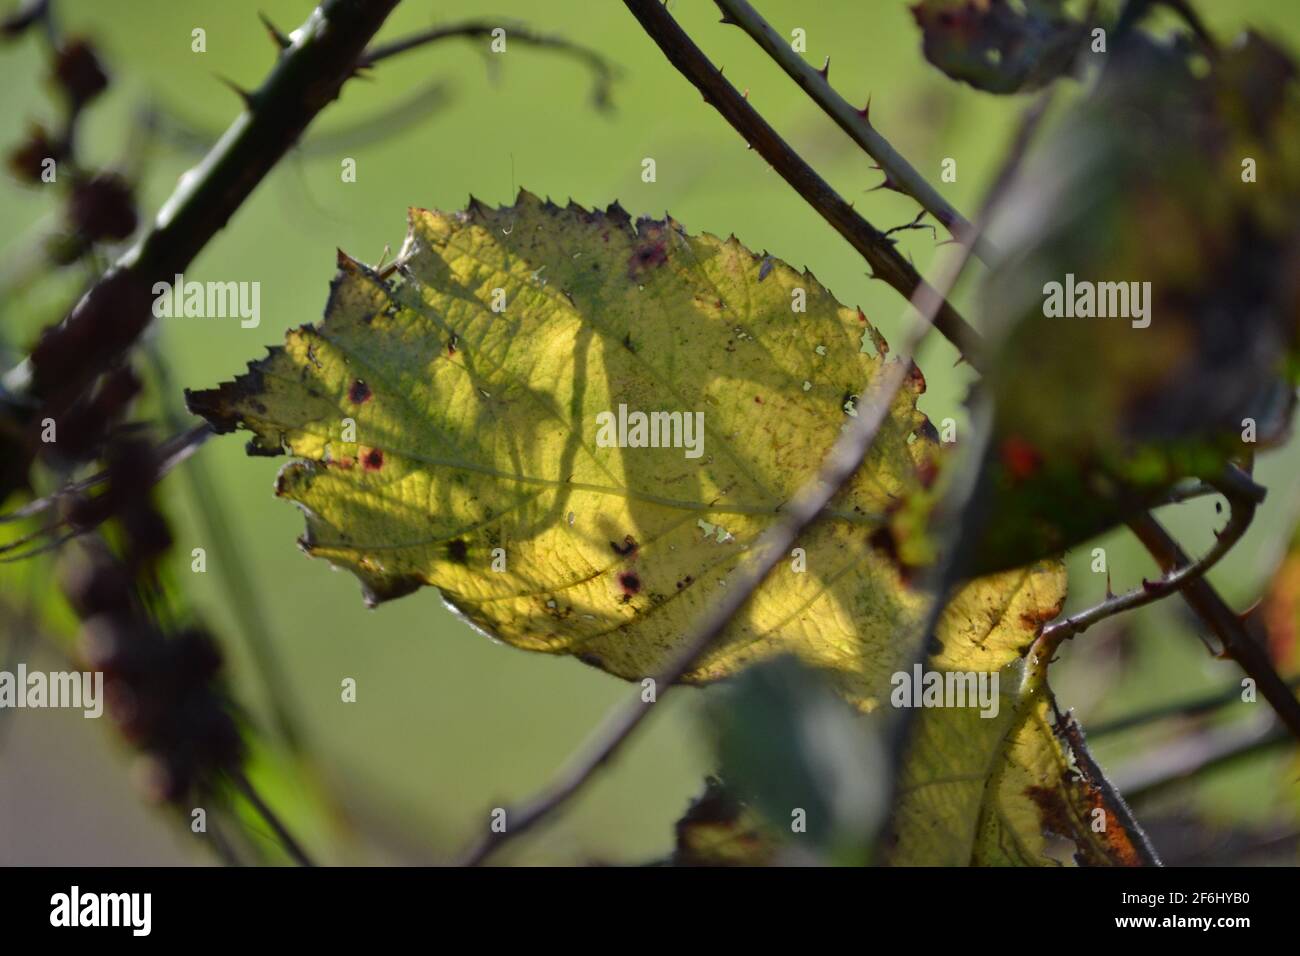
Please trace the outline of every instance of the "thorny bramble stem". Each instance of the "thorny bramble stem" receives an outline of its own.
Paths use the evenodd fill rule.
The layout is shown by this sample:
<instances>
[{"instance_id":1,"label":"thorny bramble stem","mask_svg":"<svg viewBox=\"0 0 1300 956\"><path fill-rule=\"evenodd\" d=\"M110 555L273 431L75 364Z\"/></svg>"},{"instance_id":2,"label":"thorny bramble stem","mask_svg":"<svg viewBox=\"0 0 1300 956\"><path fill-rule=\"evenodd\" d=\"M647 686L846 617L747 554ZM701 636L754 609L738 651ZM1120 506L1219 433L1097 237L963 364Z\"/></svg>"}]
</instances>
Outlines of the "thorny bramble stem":
<instances>
[{"instance_id":1,"label":"thorny bramble stem","mask_svg":"<svg viewBox=\"0 0 1300 956\"><path fill-rule=\"evenodd\" d=\"M788 145L708 59L657 0L623 0L627 7L671 62L748 142L802 197L866 259L876 275L909 299L925 282L918 272L885 235L860 215ZM958 348L965 360L979 368L980 336L948 302L942 300L934 321L935 327Z\"/></svg>"},{"instance_id":2,"label":"thorny bramble stem","mask_svg":"<svg viewBox=\"0 0 1300 956\"><path fill-rule=\"evenodd\" d=\"M1254 517L1257 501L1253 495L1249 497L1233 493L1229 495L1230 510L1229 522L1217 535L1215 543L1200 559L1183 565L1169 572L1155 582L1143 581L1140 586L1124 594L1110 597L1099 604L1044 627L1042 636L1050 646L1055 647L1060 641L1074 637L1100 621L1112 616L1150 604L1186 587L1201 578L1225 556L1247 531Z\"/></svg>"},{"instance_id":3,"label":"thorny bramble stem","mask_svg":"<svg viewBox=\"0 0 1300 956\"><path fill-rule=\"evenodd\" d=\"M976 256L988 264L995 256L996 252L985 237L977 234L971 225L871 124L868 110L853 107L830 85L826 71L813 68L783 39L747 0L715 0L729 22L743 29L830 118L876 162L885 176L885 185L914 199L937 220L945 226L959 242L972 244Z\"/></svg>"},{"instance_id":4,"label":"thorny bramble stem","mask_svg":"<svg viewBox=\"0 0 1300 956\"><path fill-rule=\"evenodd\" d=\"M1275 669L1265 649L1248 632L1240 617L1233 611L1204 578L1195 578L1181 590L1182 596L1219 639L1222 645L1221 655L1235 660L1256 685L1294 737L1300 741L1300 701ZM1144 514L1129 521L1129 526L1163 570L1167 572L1189 563L1189 559L1180 546L1151 514Z\"/></svg>"}]
</instances>

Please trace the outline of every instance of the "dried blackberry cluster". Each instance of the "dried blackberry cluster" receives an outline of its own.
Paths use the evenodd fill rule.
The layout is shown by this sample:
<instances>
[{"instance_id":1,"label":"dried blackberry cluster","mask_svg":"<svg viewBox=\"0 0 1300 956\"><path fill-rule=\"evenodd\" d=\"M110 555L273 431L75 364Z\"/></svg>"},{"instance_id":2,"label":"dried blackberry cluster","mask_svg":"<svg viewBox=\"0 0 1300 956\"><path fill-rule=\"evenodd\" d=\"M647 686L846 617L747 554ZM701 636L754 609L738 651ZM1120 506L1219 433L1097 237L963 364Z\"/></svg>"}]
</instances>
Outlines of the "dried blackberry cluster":
<instances>
[{"instance_id":1,"label":"dried blackberry cluster","mask_svg":"<svg viewBox=\"0 0 1300 956\"><path fill-rule=\"evenodd\" d=\"M89 666L104 673L108 712L128 740L142 751L141 782L151 799L179 802L224 771L237 769L244 752L234 709L219 680L223 657L210 633L194 626L169 631L152 612L152 596L158 592L153 566L173 542L165 519L154 505L149 490L157 479L158 465L152 444L140 438L115 440L108 448L108 483L101 495L74 498L68 510L69 523L91 522L97 525L111 516L120 541L116 555L104 540L94 539L85 550L85 559L67 573L64 588L82 623L82 652Z\"/></svg>"}]
</instances>

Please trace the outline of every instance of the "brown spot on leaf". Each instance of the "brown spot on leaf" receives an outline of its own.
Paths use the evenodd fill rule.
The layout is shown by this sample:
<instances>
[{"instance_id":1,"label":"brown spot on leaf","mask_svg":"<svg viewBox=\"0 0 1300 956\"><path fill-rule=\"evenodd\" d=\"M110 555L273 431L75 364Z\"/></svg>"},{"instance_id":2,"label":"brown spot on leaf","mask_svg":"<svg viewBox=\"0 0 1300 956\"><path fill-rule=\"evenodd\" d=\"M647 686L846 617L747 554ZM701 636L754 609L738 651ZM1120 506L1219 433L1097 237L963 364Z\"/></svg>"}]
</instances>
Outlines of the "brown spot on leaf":
<instances>
[{"instance_id":1,"label":"brown spot on leaf","mask_svg":"<svg viewBox=\"0 0 1300 956\"><path fill-rule=\"evenodd\" d=\"M635 538L630 534L628 534L621 545L613 541L610 541L611 548L618 554L622 556L626 556L633 553L637 550L638 544Z\"/></svg>"},{"instance_id":2,"label":"brown spot on leaf","mask_svg":"<svg viewBox=\"0 0 1300 956\"><path fill-rule=\"evenodd\" d=\"M662 239L656 242L649 242L639 246L633 251L628 260L628 278L637 279L650 270L664 265L667 260L666 244Z\"/></svg>"},{"instance_id":3,"label":"brown spot on leaf","mask_svg":"<svg viewBox=\"0 0 1300 956\"><path fill-rule=\"evenodd\" d=\"M875 529L868 539L871 547L884 556L895 565L899 565L899 555L896 542L888 526L882 526Z\"/></svg>"},{"instance_id":4,"label":"brown spot on leaf","mask_svg":"<svg viewBox=\"0 0 1300 956\"><path fill-rule=\"evenodd\" d=\"M915 362L912 362L908 372L908 379L909 383L919 395L925 393L927 388L927 383L924 375Z\"/></svg>"},{"instance_id":5,"label":"brown spot on leaf","mask_svg":"<svg viewBox=\"0 0 1300 956\"><path fill-rule=\"evenodd\" d=\"M354 404L363 404L372 398L372 392L368 385L361 379L356 379L349 388L348 397L350 402Z\"/></svg>"},{"instance_id":6,"label":"brown spot on leaf","mask_svg":"<svg viewBox=\"0 0 1300 956\"><path fill-rule=\"evenodd\" d=\"M1085 865L1107 864L1138 867L1146 862L1147 851L1137 843L1126 825L1127 810L1121 805L1115 805L1097 783L1100 773L1087 748L1077 724L1067 715L1063 715L1055 732L1068 752L1074 755L1078 776L1070 775L1057 787L1034 785L1027 787L1024 792L1038 808L1043 830L1075 840L1076 846L1075 861ZM1099 834L1091 830L1093 812L1100 808L1105 815L1105 830ZM1080 844L1079 837L1084 835L1087 839Z\"/></svg>"},{"instance_id":7,"label":"brown spot on leaf","mask_svg":"<svg viewBox=\"0 0 1300 956\"><path fill-rule=\"evenodd\" d=\"M362 458L363 464L367 471L378 471L383 467L384 461L384 455L382 451L378 449L371 449L366 452Z\"/></svg>"},{"instance_id":8,"label":"brown spot on leaf","mask_svg":"<svg viewBox=\"0 0 1300 956\"><path fill-rule=\"evenodd\" d=\"M459 564L463 565L467 564L468 552L468 545L463 539L455 539L448 544L448 555L451 560Z\"/></svg>"},{"instance_id":9,"label":"brown spot on leaf","mask_svg":"<svg viewBox=\"0 0 1300 956\"><path fill-rule=\"evenodd\" d=\"M922 488L928 490L933 486L938 474L938 469L937 462L931 458L927 457L920 462L917 467L917 476Z\"/></svg>"},{"instance_id":10,"label":"brown spot on leaf","mask_svg":"<svg viewBox=\"0 0 1300 956\"><path fill-rule=\"evenodd\" d=\"M1025 795L1037 806L1041 828L1046 832L1065 837L1074 832L1075 824L1068 805L1057 789L1048 786L1030 785L1024 791Z\"/></svg>"},{"instance_id":11,"label":"brown spot on leaf","mask_svg":"<svg viewBox=\"0 0 1300 956\"><path fill-rule=\"evenodd\" d=\"M1020 614L1020 620L1028 628L1036 632L1045 624L1053 620L1061 613L1064 602L1064 597L1051 606L1031 609Z\"/></svg>"},{"instance_id":12,"label":"brown spot on leaf","mask_svg":"<svg viewBox=\"0 0 1300 956\"><path fill-rule=\"evenodd\" d=\"M624 592L624 602L628 601L632 596L640 592L642 583L638 575L634 572L630 571L626 571L619 575L618 580Z\"/></svg>"},{"instance_id":13,"label":"brown spot on leaf","mask_svg":"<svg viewBox=\"0 0 1300 956\"><path fill-rule=\"evenodd\" d=\"M874 529L868 540L869 545L890 563L899 574L901 583L906 586L910 586L916 569L902 559L895 536L888 524Z\"/></svg>"}]
</instances>

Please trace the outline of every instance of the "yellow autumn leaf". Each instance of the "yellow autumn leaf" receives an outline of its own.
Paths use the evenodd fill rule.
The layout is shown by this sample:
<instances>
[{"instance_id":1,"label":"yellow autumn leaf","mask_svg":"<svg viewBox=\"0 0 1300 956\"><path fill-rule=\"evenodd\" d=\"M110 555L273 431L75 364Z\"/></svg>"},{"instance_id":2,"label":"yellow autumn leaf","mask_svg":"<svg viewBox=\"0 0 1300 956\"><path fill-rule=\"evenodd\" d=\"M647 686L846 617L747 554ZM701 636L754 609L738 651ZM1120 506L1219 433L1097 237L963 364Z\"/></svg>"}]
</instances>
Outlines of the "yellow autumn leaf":
<instances>
[{"instance_id":1,"label":"yellow autumn leaf","mask_svg":"<svg viewBox=\"0 0 1300 956\"><path fill-rule=\"evenodd\" d=\"M302 548L356 574L372 604L431 584L472 625L519 648L572 655L621 677L638 680L657 671L697 615L728 586L728 575L799 487L812 478L858 401L857 391L888 360L886 343L861 312L841 306L813 276L714 236L688 236L675 221L632 220L616 205L604 212L560 207L522 192L515 206L450 214L412 209L409 235L394 266L382 274L342 255L322 323L298 328L235 381L187 398L219 431L250 430L250 453L294 455L277 480L277 494L300 504L307 519ZM881 705L893 674L913 659L925 602L878 534L889 513L926 484L938 443L916 403L925 381L916 370L898 395L866 462L685 679L701 683L724 678L753 662L789 652L830 674L839 692L864 711ZM1064 571L1051 561L969 582L944 611L933 668L996 671L1021 657L1064 599Z\"/></svg>"},{"instance_id":2,"label":"yellow autumn leaf","mask_svg":"<svg viewBox=\"0 0 1300 956\"><path fill-rule=\"evenodd\" d=\"M1037 646L1027 659L1004 670L1003 683L1013 689L1007 702L991 720L972 709L922 710L918 717L908 759L904 765L885 856L893 864L938 865L1149 865L1158 861L1121 797L1112 790L1088 752L1080 729L1069 714L1060 714L1046 681L1047 663L1054 649Z\"/></svg>"}]
</instances>

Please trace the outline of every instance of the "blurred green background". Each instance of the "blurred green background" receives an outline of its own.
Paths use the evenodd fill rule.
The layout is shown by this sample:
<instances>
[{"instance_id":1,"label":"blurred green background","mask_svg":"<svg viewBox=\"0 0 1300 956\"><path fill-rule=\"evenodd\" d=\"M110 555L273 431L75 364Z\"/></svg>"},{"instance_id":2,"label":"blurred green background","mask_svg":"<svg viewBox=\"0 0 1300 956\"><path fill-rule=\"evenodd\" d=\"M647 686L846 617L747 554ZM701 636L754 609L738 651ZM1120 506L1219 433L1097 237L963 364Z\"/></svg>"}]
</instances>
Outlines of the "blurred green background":
<instances>
[{"instance_id":1,"label":"blurred green background","mask_svg":"<svg viewBox=\"0 0 1300 956\"><path fill-rule=\"evenodd\" d=\"M236 320L162 319L153 332L178 386L207 387L230 376L290 327L320 317L338 248L370 263L401 243L408 205L460 209L470 193L489 203L509 203L518 188L590 206L618 201L634 215L670 212L691 232L735 233L746 245L809 268L846 304L859 305L889 338L897 338L903 304L887 285L869 280L859 256L794 194L667 63L620 3L573 0L461 2L404 1L381 33L383 40L467 17L516 20L593 47L622 68L611 113L592 109L590 73L570 57L518 44L493 57L480 40L452 40L387 61L324 112L297 153L282 164L185 273L189 280L260 281L262 327L242 330ZM208 506L230 530L263 602L291 686L276 689L306 729L311 771L290 767L273 747L262 751L254 775L266 794L319 856L336 862L427 861L452 851L487 824L489 809L524 796L546 779L628 686L576 661L529 655L483 639L451 616L431 589L367 612L355 581L298 552L299 513L270 494L279 461L247 458L233 435L210 442L199 452L220 490ZM166 138L143 138L137 116L150 103L176 123L215 138L240 107L219 76L253 88L272 65L273 49L255 15L261 10L287 32L305 20L313 4L302 0L58 0L64 29L94 39L113 75L111 91L88 111L80 134L85 160L139 171L142 210L155 211L199 155ZM872 99L872 121L934 182L945 156L958 160L958 180L942 190L961 210L974 211L1025 100L993 97L949 82L921 58L918 32L902 0L765 0L757 5L778 30L806 29L809 61L831 55L833 84L852 101ZM130 754L110 726L48 711L0 716L0 862L204 862L211 854L183 826L140 805L129 783ZM554 824L514 845L504 859L520 862L643 861L670 851L673 825L711 767L696 721L701 691L668 694L642 735ZM1206 656L1181 605L1170 601L1076 640L1056 668L1058 697L1088 723L1237 682L1235 668ZM705 0L673 0L672 13L780 132L879 228L902 225L916 214L912 202L889 192L865 192L881 180L863 156L740 31L719 25L716 8ZM83 275L27 275L34 245L57 208L47 195L0 177L0 276L6 369L40 326L56 319ZM1294 760L1279 750L1180 790L1149 811L1186 810L1214 827L1296 821ZM182 593L225 643L236 696L263 723L268 702L209 552L208 574L190 573L190 548L208 546L185 482L171 478L164 499L175 521L174 577ZM1273 491L1249 536L1211 577L1239 607L1257 598L1294 523L1299 455L1294 447L1263 458L1259 475ZM0 145L19 142L30 120L55 120L44 49L33 37L0 48ZM1300 9L1293 0L1203 0L1197 7L1224 37L1250 23L1294 48L1300 45ZM920 360L930 387L920 406L933 419L965 419L961 403L971 372L934 336ZM54 600L50 563L0 566L0 595ZM1151 562L1121 533L1103 539L1116 591L1155 573ZM1216 519L1207 501L1166 516L1190 551L1206 548ZM414 123L357 131L360 125L435 82L443 85ZM1090 545L1072 556L1072 609L1103 597L1105 579L1088 571ZM1116 737L1095 747L1103 766L1120 770L1146 743ZM908 232L901 245L924 272L939 252L928 232ZM308 792L314 780L353 821L350 829ZM356 704L339 701L345 676L359 684ZM356 159L356 183L341 182L340 162ZM206 29L207 53L190 51L195 27ZM640 180L645 157L657 160L657 182ZM973 300L969 282L956 295L959 307ZM14 618L7 640L25 628Z\"/></svg>"}]
</instances>

